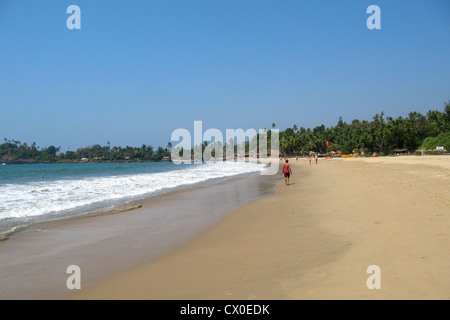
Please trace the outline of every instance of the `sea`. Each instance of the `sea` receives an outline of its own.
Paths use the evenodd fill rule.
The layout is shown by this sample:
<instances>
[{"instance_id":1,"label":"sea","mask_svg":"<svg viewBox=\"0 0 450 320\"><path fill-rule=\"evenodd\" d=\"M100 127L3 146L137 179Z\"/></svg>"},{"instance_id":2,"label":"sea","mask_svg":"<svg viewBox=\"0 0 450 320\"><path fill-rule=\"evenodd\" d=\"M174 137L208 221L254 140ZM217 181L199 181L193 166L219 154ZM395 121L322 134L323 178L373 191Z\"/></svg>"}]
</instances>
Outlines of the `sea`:
<instances>
[{"instance_id":1,"label":"sea","mask_svg":"<svg viewBox=\"0 0 450 320\"><path fill-rule=\"evenodd\" d=\"M116 207L133 201L180 189L203 185L214 184L235 177L257 174L266 168L263 164L236 162L225 162L177 165L171 162L147 163L92 163L38 164L16 164L0 165L0 236L37 222L65 218L84 214L90 212L99 212L112 210Z\"/></svg>"}]
</instances>

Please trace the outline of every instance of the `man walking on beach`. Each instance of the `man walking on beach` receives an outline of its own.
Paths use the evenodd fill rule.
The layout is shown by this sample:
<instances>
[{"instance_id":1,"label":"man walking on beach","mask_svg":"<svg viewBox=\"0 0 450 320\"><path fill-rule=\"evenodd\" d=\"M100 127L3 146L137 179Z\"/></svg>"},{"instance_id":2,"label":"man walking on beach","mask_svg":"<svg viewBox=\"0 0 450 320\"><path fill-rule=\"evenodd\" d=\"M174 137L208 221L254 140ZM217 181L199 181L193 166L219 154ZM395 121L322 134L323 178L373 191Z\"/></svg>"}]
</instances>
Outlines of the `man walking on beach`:
<instances>
[{"instance_id":1,"label":"man walking on beach","mask_svg":"<svg viewBox=\"0 0 450 320\"><path fill-rule=\"evenodd\" d=\"M285 179L285 184L288 185L289 185L290 176L292 173L291 167L290 166L289 161L287 158L285 162L283 165L283 171Z\"/></svg>"}]
</instances>

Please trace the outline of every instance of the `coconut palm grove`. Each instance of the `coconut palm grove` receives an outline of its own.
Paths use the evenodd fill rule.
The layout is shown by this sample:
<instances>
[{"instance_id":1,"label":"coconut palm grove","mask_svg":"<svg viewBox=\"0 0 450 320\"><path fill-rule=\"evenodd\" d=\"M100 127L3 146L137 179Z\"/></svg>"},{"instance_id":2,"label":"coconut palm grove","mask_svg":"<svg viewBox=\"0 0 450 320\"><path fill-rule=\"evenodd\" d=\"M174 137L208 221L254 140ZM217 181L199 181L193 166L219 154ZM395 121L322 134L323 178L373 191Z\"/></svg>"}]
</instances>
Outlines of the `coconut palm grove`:
<instances>
[{"instance_id":1,"label":"coconut palm grove","mask_svg":"<svg viewBox=\"0 0 450 320\"><path fill-rule=\"evenodd\" d=\"M444 154L450 149L450 101L444 104L444 111L430 110L425 115L418 112L411 112L405 116L394 117L388 116L381 112L373 116L372 120L361 120L355 119L350 122L346 122L340 117L335 126L326 127L322 124L312 128L297 127L297 124L280 132L279 140L280 154L286 156L300 156L315 153L324 155L356 154L369 156L375 153L379 155L401 154ZM170 158L171 142L164 148L160 146L155 148L150 145L143 145L139 147L129 147L111 146L108 141L104 146L97 144L72 150L60 152L61 148L53 146L41 147L34 142L30 144L4 138L4 142L0 146L0 161L9 163L52 162L103 161L166 161ZM204 142L203 149L207 146L209 142ZM276 124L272 123L272 128L276 128ZM268 130L269 137L272 130Z\"/></svg>"}]
</instances>

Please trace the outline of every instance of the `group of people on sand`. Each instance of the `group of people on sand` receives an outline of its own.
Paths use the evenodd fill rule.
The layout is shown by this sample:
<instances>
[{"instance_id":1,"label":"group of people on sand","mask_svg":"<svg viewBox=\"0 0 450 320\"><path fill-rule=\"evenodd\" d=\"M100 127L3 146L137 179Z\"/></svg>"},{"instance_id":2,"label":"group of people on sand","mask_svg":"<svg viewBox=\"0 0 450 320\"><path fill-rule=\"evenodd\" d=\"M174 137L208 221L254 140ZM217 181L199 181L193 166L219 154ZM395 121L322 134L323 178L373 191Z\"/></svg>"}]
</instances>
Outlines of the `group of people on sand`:
<instances>
[{"instance_id":1,"label":"group of people on sand","mask_svg":"<svg viewBox=\"0 0 450 320\"><path fill-rule=\"evenodd\" d=\"M288 160L286 157L285 162L283 165L283 172L285 180L285 184L288 185L290 185L290 177L292 174L292 170ZM310 166L312 162L313 157L317 166L318 162L318 156L317 154L313 155L315 156L311 155L308 158ZM298 157L296 157L297 162L298 161Z\"/></svg>"},{"instance_id":2,"label":"group of people on sand","mask_svg":"<svg viewBox=\"0 0 450 320\"><path fill-rule=\"evenodd\" d=\"M309 155L308 161L309 159L309 163L311 166L312 158L314 158L316 165L318 164L318 155L316 154L313 156L314 155Z\"/></svg>"}]
</instances>

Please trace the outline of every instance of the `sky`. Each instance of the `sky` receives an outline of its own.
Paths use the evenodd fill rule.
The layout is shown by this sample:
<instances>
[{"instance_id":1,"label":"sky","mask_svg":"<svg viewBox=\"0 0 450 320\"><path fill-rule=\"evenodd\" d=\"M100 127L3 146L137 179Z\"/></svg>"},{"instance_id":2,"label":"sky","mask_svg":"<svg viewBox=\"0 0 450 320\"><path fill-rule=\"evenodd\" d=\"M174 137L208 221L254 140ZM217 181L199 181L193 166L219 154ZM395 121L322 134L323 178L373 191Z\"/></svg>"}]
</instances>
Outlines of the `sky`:
<instances>
[{"instance_id":1,"label":"sky","mask_svg":"<svg viewBox=\"0 0 450 320\"><path fill-rule=\"evenodd\" d=\"M409 1L353 0L340 1L330 0L133 0L69 0L0 0L0 136L42 146L61 146L63 151L95 144L125 146L139 146L143 144L166 147L175 128L185 128L193 132L194 119L203 121L203 129L269 129L274 122L281 131L294 125L312 128L319 125L334 126L341 115L346 123L355 119L368 120L382 111L389 116L405 116L412 111L425 113L431 109L443 110L445 101L450 101L450 0L413 0ZM70 5L78 5L81 11L81 29L68 30L66 22L71 15L65 12ZM381 29L368 30L366 22L371 15L365 12L370 5L377 5L381 10Z\"/></svg>"}]
</instances>

